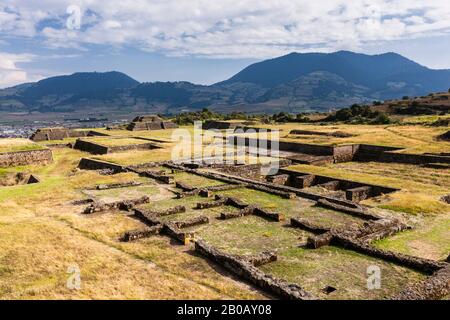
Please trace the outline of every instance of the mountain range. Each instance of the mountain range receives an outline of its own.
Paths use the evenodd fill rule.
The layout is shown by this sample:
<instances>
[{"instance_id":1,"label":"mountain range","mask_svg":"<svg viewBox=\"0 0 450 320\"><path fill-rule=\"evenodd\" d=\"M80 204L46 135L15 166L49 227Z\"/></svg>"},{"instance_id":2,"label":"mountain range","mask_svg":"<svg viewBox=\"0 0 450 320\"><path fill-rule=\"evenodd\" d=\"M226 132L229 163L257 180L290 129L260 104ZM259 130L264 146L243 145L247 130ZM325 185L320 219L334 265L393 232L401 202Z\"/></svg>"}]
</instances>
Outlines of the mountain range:
<instances>
[{"instance_id":1,"label":"mountain range","mask_svg":"<svg viewBox=\"0 0 450 320\"><path fill-rule=\"evenodd\" d=\"M326 111L336 108L345 107L351 104L393 99L405 96L419 96L438 91L447 91L450 86L450 70L435 70L427 68L396 53L388 53L377 55L360 54L347 51L341 51L333 53L294 53L250 65L229 79L209 86L195 84L187 82L162 82L140 83L127 75L119 72L88 72L48 78L34 83L28 83L0 90L0 111L16 111L65 112L95 108L129 110L142 110L169 114L184 111L192 111L207 107L213 110L225 112L239 111L272 113L282 111L293 112Z\"/></svg>"}]
</instances>

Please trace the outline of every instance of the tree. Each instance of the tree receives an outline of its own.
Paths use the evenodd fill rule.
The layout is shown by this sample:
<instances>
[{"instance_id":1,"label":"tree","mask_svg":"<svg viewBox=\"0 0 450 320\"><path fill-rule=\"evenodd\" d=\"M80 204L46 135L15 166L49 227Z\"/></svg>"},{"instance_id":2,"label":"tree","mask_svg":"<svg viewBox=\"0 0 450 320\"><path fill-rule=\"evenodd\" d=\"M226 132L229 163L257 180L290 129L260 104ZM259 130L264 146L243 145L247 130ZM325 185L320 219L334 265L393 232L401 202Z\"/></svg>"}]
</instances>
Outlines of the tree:
<instances>
[{"instance_id":1,"label":"tree","mask_svg":"<svg viewBox=\"0 0 450 320\"><path fill-rule=\"evenodd\" d=\"M350 109L346 108L344 109L338 110L336 113L336 119L339 121L346 121L352 118L353 115Z\"/></svg>"}]
</instances>

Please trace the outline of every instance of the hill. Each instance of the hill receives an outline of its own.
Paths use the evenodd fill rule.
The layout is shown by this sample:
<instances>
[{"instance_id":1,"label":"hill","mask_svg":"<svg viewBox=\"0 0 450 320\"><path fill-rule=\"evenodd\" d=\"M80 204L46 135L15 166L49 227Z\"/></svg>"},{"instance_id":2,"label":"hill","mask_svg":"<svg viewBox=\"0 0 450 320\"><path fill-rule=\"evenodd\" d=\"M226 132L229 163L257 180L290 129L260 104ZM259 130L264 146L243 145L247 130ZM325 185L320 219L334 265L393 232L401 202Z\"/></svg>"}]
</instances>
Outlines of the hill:
<instances>
[{"instance_id":1,"label":"hill","mask_svg":"<svg viewBox=\"0 0 450 320\"><path fill-rule=\"evenodd\" d=\"M301 112L324 111L348 106L355 103L367 103L376 100L388 100L408 96L414 97L426 95L430 92L447 91L450 86L450 70L436 70L430 69L395 53L368 55L344 51L332 53L293 53L280 57L252 64L229 79L210 86L197 85L187 82L163 82L141 83L120 72L94 73L76 73L72 75L53 77L34 83L24 84L11 88L0 90L0 111L66 111L96 108L128 110L143 109L154 112L175 113L186 110L194 111L206 107L217 111L230 112L234 111L259 112Z\"/></svg>"}]
</instances>

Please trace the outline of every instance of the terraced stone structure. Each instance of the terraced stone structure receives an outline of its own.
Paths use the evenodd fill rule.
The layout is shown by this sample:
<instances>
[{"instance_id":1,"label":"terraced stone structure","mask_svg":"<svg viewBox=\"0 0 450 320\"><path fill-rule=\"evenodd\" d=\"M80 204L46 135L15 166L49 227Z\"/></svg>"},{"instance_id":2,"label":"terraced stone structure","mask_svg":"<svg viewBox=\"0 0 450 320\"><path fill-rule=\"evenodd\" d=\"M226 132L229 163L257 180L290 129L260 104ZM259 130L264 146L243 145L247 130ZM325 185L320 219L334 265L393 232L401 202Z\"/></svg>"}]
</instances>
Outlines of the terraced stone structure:
<instances>
[{"instance_id":1,"label":"terraced stone structure","mask_svg":"<svg viewBox=\"0 0 450 320\"><path fill-rule=\"evenodd\" d=\"M0 153L0 168L15 167L19 166L34 165L45 165L53 162L53 155L51 149L43 148L39 150L33 150L10 152Z\"/></svg>"},{"instance_id":2,"label":"terraced stone structure","mask_svg":"<svg viewBox=\"0 0 450 320\"><path fill-rule=\"evenodd\" d=\"M77 138L93 136L108 136L102 133L91 130L80 130L70 129L62 127L58 127L56 128L42 128L38 129L31 135L30 140L37 142L43 141L62 140L68 138Z\"/></svg>"},{"instance_id":3,"label":"terraced stone structure","mask_svg":"<svg viewBox=\"0 0 450 320\"><path fill-rule=\"evenodd\" d=\"M156 115L145 115L143 116L139 116L133 119L133 121L127 126L127 130L132 131L157 130L168 129L173 129L178 127L176 124L170 121L164 121Z\"/></svg>"}]
</instances>

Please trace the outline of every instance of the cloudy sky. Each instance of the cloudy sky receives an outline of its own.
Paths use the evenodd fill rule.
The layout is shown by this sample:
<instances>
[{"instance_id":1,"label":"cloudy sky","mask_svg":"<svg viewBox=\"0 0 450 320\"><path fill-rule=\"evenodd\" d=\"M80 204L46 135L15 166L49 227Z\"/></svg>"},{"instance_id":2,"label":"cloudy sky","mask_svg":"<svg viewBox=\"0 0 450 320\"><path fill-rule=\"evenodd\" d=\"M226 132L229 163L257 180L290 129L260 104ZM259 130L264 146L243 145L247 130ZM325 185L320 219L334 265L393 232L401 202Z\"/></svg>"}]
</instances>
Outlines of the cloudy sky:
<instances>
[{"instance_id":1,"label":"cloudy sky","mask_svg":"<svg viewBox=\"0 0 450 320\"><path fill-rule=\"evenodd\" d=\"M197 83L210 84L225 79L251 63L291 52L331 52L339 50L349 50L371 54L394 51L431 68L450 68L450 0L440 0L257 0L71 0L0 0L0 88L37 80L45 77L82 71L103 71L116 70L124 72L140 81L162 81L185 80Z\"/></svg>"}]
</instances>

